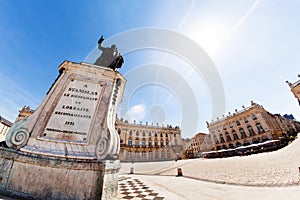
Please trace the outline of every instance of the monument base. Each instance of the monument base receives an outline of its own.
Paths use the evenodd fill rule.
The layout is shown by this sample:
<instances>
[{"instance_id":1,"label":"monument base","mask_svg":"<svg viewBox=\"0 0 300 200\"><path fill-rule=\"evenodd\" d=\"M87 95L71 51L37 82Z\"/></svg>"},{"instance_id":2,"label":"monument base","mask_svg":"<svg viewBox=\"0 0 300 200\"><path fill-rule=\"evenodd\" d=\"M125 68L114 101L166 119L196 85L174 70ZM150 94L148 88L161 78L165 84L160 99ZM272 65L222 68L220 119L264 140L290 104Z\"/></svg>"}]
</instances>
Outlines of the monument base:
<instances>
[{"instance_id":1,"label":"monument base","mask_svg":"<svg viewBox=\"0 0 300 200\"><path fill-rule=\"evenodd\" d=\"M23 199L64 199L68 200L99 199L117 199L118 175L120 167L120 163L119 160L91 160L69 159L45 156L18 151L2 147L0 147L0 194L6 195Z\"/></svg>"}]
</instances>

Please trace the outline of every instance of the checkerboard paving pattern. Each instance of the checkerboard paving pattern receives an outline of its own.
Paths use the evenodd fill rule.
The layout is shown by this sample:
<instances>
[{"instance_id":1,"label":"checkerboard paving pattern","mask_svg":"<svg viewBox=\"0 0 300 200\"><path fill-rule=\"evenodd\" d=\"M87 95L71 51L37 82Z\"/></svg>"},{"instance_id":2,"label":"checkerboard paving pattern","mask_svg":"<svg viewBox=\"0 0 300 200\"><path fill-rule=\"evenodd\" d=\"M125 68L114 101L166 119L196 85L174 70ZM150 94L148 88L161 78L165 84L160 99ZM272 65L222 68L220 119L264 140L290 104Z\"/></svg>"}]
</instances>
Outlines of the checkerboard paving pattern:
<instances>
[{"instance_id":1,"label":"checkerboard paving pattern","mask_svg":"<svg viewBox=\"0 0 300 200\"><path fill-rule=\"evenodd\" d=\"M126 177L122 176L124 177L119 177L118 186L118 198L121 199L143 200L163 200L166 198L159 196L159 194L150 188L146 186L143 182L137 179L129 177Z\"/></svg>"}]
</instances>

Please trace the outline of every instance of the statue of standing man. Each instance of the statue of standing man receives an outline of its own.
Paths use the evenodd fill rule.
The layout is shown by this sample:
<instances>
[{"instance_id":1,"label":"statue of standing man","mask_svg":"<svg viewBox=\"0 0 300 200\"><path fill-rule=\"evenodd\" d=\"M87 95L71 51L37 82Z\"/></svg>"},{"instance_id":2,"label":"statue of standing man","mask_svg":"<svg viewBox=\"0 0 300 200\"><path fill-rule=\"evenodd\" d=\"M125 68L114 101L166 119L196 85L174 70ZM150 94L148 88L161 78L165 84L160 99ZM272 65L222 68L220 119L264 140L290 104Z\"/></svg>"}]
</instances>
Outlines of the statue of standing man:
<instances>
[{"instance_id":1,"label":"statue of standing man","mask_svg":"<svg viewBox=\"0 0 300 200\"><path fill-rule=\"evenodd\" d=\"M102 47L102 42L104 41L103 34L100 39L98 41L98 49L102 51L102 53L99 58L98 58L94 64L100 66L106 67L115 70L118 68L122 68L121 67L124 61L123 58L117 48L115 44L111 45L111 47Z\"/></svg>"}]
</instances>

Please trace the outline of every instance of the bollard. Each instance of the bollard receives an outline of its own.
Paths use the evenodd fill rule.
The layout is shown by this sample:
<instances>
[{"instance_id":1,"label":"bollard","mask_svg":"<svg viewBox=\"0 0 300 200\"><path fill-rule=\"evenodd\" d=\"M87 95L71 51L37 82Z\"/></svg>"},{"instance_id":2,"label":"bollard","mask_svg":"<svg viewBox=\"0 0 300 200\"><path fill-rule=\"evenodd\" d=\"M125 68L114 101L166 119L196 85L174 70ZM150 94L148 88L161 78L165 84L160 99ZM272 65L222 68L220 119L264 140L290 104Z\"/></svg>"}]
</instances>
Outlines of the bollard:
<instances>
[{"instance_id":1,"label":"bollard","mask_svg":"<svg viewBox=\"0 0 300 200\"><path fill-rule=\"evenodd\" d=\"M134 169L135 168L131 167L130 172L130 174L134 174Z\"/></svg>"},{"instance_id":2,"label":"bollard","mask_svg":"<svg viewBox=\"0 0 300 200\"><path fill-rule=\"evenodd\" d=\"M177 178L179 176L183 176L182 170L183 169L179 168L177 170Z\"/></svg>"}]
</instances>

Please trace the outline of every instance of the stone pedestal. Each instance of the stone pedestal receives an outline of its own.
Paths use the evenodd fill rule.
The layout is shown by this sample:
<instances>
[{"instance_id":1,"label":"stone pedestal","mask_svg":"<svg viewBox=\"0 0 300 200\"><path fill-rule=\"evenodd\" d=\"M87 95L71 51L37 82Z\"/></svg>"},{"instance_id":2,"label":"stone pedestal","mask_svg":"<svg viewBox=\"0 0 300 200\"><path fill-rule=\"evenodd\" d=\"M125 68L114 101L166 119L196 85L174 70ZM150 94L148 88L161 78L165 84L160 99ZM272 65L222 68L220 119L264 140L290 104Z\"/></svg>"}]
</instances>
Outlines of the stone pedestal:
<instances>
[{"instance_id":1,"label":"stone pedestal","mask_svg":"<svg viewBox=\"0 0 300 200\"><path fill-rule=\"evenodd\" d=\"M7 148L0 148L0 192L24 198L45 199L115 199L117 194L117 182L119 167L118 155L120 146L119 137L114 125L116 116L117 105L121 100L126 80L120 73L109 69L85 63L80 64L64 61L59 68L60 75L50 89L38 109L29 117L19 121L12 126L6 137Z\"/></svg>"}]
</instances>

